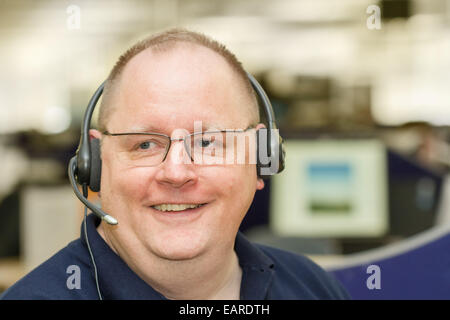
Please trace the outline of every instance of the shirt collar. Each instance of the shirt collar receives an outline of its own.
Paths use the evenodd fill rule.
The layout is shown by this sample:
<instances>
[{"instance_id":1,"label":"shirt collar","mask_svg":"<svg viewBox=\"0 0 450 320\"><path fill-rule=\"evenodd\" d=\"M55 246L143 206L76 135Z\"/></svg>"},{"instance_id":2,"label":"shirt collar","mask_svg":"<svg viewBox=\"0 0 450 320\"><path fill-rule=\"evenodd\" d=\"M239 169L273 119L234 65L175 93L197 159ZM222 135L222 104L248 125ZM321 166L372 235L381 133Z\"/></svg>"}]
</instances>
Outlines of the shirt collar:
<instances>
[{"instance_id":1,"label":"shirt collar","mask_svg":"<svg viewBox=\"0 0 450 320\"><path fill-rule=\"evenodd\" d=\"M243 272L240 293L241 300L261 300L266 299L267 294L274 275L274 261L269 257L259 248L253 244L240 232L238 232L236 237L235 246L235 250L239 260L239 263Z\"/></svg>"},{"instance_id":2,"label":"shirt collar","mask_svg":"<svg viewBox=\"0 0 450 320\"><path fill-rule=\"evenodd\" d=\"M96 228L100 224L100 219L93 214L88 215L86 223L89 243L96 263L98 274L99 286L104 299L129 299L133 300L148 299L166 299L164 296L155 290L130 269L126 263L112 250L99 234ZM243 272L240 291L241 299L251 299L258 300L265 299L273 277L274 271L274 262L261 249L254 245L239 231L236 236L235 249L241 267ZM84 223L82 223L80 237L83 244L87 247L84 231Z\"/></svg>"}]
</instances>

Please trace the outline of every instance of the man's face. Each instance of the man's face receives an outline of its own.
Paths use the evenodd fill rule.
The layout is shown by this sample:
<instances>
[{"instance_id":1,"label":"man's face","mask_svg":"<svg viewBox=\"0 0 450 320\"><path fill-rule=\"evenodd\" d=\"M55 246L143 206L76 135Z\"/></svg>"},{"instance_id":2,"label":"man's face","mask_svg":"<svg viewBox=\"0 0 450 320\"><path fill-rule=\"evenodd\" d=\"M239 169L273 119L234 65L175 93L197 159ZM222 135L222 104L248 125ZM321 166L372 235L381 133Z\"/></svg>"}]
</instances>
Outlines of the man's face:
<instances>
[{"instance_id":1,"label":"man's face","mask_svg":"<svg viewBox=\"0 0 450 320\"><path fill-rule=\"evenodd\" d=\"M111 228L110 236L131 255L142 253L142 247L160 257L171 260L189 259L197 257L215 247L225 248L231 245L240 224L252 201L256 190L264 187L263 181L257 178L255 164L198 165L190 163L182 141L174 141L164 162L154 167L138 167L119 161L118 137L102 136L102 172L101 199L104 210L118 219L120 225ZM175 138L183 138L187 131L193 133L195 121L201 121L204 129L246 129L251 123L248 110L251 100L235 74L222 57L206 48L195 46L183 46L164 53L153 53L149 50L141 52L127 64L114 91L113 100L114 108L107 122L107 130L113 133L136 132L159 132ZM152 207L160 204L206 204L196 209L179 212L164 212Z\"/></svg>"}]
</instances>

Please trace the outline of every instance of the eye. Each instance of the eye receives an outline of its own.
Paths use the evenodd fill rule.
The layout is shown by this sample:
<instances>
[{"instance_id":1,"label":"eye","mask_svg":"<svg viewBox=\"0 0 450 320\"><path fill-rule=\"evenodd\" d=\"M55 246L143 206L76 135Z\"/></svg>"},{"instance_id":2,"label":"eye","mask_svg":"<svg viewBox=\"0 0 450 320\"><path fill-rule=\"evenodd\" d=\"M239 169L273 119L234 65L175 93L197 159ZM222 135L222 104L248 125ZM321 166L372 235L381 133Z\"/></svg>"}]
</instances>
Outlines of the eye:
<instances>
[{"instance_id":1,"label":"eye","mask_svg":"<svg viewBox=\"0 0 450 320\"><path fill-rule=\"evenodd\" d=\"M201 147L205 148L206 147L210 146L210 143L211 145L213 141L212 140L208 140L202 139L201 142Z\"/></svg>"},{"instance_id":2,"label":"eye","mask_svg":"<svg viewBox=\"0 0 450 320\"><path fill-rule=\"evenodd\" d=\"M216 139L216 137L207 137L203 136L203 137L197 140L196 145L200 147L201 148L207 148L217 146L219 142L219 139Z\"/></svg>"},{"instance_id":3,"label":"eye","mask_svg":"<svg viewBox=\"0 0 450 320\"><path fill-rule=\"evenodd\" d=\"M138 151L139 150L147 150L154 149L159 145L155 142L153 141L145 141L141 143L137 146Z\"/></svg>"},{"instance_id":4,"label":"eye","mask_svg":"<svg viewBox=\"0 0 450 320\"><path fill-rule=\"evenodd\" d=\"M139 146L140 149L149 149L150 147L150 142L148 141L141 143Z\"/></svg>"},{"instance_id":5,"label":"eye","mask_svg":"<svg viewBox=\"0 0 450 320\"><path fill-rule=\"evenodd\" d=\"M192 147L194 148L198 148L198 150L202 150L218 148L222 148L224 143L222 135L219 133L204 133L194 136L193 142L191 142Z\"/></svg>"}]
</instances>

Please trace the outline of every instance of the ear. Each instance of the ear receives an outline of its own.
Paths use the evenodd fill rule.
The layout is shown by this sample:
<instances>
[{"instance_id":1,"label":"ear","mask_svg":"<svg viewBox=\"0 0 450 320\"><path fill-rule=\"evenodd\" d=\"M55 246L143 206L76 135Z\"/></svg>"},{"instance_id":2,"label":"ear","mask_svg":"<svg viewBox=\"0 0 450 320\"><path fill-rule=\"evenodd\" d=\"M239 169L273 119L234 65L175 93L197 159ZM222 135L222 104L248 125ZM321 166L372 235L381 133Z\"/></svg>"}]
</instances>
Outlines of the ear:
<instances>
[{"instance_id":1,"label":"ear","mask_svg":"<svg viewBox=\"0 0 450 320\"><path fill-rule=\"evenodd\" d=\"M90 140L95 139L100 139L102 135L101 132L95 129L91 129L90 128L89 133Z\"/></svg>"},{"instance_id":2,"label":"ear","mask_svg":"<svg viewBox=\"0 0 450 320\"><path fill-rule=\"evenodd\" d=\"M262 190L264 188L265 184L262 178L257 177L256 190Z\"/></svg>"},{"instance_id":3,"label":"ear","mask_svg":"<svg viewBox=\"0 0 450 320\"><path fill-rule=\"evenodd\" d=\"M255 126L256 130L258 130L262 128L266 128L265 124L261 123L259 123L256 127Z\"/></svg>"}]
</instances>

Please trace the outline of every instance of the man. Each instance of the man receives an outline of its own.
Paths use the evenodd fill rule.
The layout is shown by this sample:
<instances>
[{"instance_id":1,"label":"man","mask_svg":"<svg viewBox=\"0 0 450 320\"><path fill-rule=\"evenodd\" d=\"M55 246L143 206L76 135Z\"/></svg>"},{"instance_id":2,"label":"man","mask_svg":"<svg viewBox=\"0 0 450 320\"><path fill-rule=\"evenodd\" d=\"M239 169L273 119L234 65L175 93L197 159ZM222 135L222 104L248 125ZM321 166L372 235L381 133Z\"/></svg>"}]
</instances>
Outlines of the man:
<instances>
[{"instance_id":1,"label":"man","mask_svg":"<svg viewBox=\"0 0 450 320\"><path fill-rule=\"evenodd\" d=\"M347 298L347 294L333 278L307 258L277 249L252 244L237 230L257 191L264 187L264 181L257 176L255 163L250 160L257 130L265 126L259 122L257 102L245 72L234 56L223 46L203 35L183 30L171 30L146 39L128 50L118 61L107 80L99 117L99 130L90 130L91 138L100 138L102 163L101 192L102 209L120 222L115 226L109 225L90 215L87 222L89 241L96 262L99 280L96 289L86 242L83 236L66 247L9 289L2 298L8 299L98 299L98 290L105 299L333 299ZM233 161L203 163L192 158L216 140L198 141L191 135L199 124L203 132L222 130L235 130L235 137L247 137L246 148L237 151L245 155L244 164ZM81 278L78 283L70 283L67 266L74 266ZM212 160L222 157L217 149L206 157ZM154 133L152 140L147 137L149 132Z\"/></svg>"}]
</instances>

